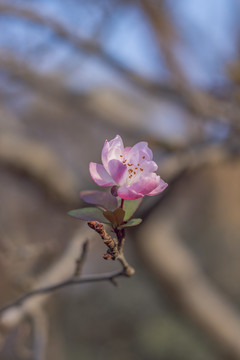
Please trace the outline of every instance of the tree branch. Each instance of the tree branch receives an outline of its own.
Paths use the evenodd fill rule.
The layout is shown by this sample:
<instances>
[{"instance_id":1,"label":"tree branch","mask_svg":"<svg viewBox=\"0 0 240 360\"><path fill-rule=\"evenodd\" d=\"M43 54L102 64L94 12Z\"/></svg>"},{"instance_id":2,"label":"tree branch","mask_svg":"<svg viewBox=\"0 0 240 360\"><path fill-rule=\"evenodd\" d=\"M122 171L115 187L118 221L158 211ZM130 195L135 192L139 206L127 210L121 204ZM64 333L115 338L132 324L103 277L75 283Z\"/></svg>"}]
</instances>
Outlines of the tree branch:
<instances>
[{"instance_id":1,"label":"tree branch","mask_svg":"<svg viewBox=\"0 0 240 360\"><path fill-rule=\"evenodd\" d=\"M191 113L205 120L212 121L214 120L223 123L230 123L233 128L240 131L239 118L240 111L238 105L228 98L223 100L212 92L194 89L189 86L180 87L175 85L164 84L159 81L154 81L129 69L122 63L104 50L101 45L91 40L85 40L77 36L62 24L54 19L49 17L37 14L32 10L18 7L5 3L0 3L0 13L23 18L39 24L52 30L54 34L71 44L77 49L97 57L117 72L130 83L136 86L145 92L154 96L164 96L171 100L181 103ZM170 65L181 78L180 71L175 62L172 64L173 60L172 53L171 57L168 52L167 61L171 58ZM143 0L143 3L146 7L147 2ZM154 22L160 20L154 18ZM164 43L161 41L160 45ZM151 13L152 16L152 8Z\"/></svg>"},{"instance_id":2,"label":"tree branch","mask_svg":"<svg viewBox=\"0 0 240 360\"><path fill-rule=\"evenodd\" d=\"M79 279L71 278L68 280L61 282L48 286L31 291L25 294L16 300L8 304L0 309L0 314L2 314L7 310L13 307L22 305L28 299L38 295L50 293L60 289L75 285L79 285L79 284L95 282L110 281L122 276L127 276L124 270L120 270L122 271L92 275L87 275L83 276Z\"/></svg>"},{"instance_id":3,"label":"tree branch","mask_svg":"<svg viewBox=\"0 0 240 360\"><path fill-rule=\"evenodd\" d=\"M179 307L188 316L208 335L227 358L227 359L240 360L240 344L239 340L240 328L240 315L238 310L217 288L203 272L194 255L184 244L181 240L168 217L163 218L159 222L159 212L155 211L142 230L138 235L138 248L141 252L143 260L154 276L157 282L163 286L167 294L174 305Z\"/></svg>"},{"instance_id":4,"label":"tree branch","mask_svg":"<svg viewBox=\"0 0 240 360\"><path fill-rule=\"evenodd\" d=\"M21 306L29 299L34 297L40 295L51 293L57 290L71 286L86 283L96 282L109 281L116 285L115 279L119 277L128 277L132 276L135 272L133 268L128 264L124 256L123 251L124 235L124 231L117 231L119 243L117 245L114 240L108 235L103 226L103 225L93 220L90 227L100 234L106 245L108 246L110 253L115 254L112 258L113 260L117 259L122 266L122 270L108 273L89 275L82 276L79 278L83 263L86 257L87 248L87 244L86 240L83 244L81 253L79 257L76 262L75 270L73 275L70 279L59 282L52 285L46 286L32 290L18 298L18 299L6 305L0 309L0 315L4 315L5 312L12 308ZM121 244L121 246L116 249L115 246Z\"/></svg>"}]
</instances>

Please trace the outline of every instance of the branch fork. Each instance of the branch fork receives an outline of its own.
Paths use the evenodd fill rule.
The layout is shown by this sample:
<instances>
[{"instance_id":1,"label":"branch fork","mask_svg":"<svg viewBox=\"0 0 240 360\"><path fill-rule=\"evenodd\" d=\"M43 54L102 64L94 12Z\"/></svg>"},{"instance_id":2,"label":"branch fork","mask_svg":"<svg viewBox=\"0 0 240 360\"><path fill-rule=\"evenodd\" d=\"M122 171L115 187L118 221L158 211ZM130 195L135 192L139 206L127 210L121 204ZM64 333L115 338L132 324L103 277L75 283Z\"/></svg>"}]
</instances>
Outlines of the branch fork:
<instances>
[{"instance_id":1,"label":"branch fork","mask_svg":"<svg viewBox=\"0 0 240 360\"><path fill-rule=\"evenodd\" d=\"M130 277L130 276L134 275L135 271L128 263L125 258L123 251L123 248L125 240L125 233L124 229L113 228L114 231L116 235L116 238L112 238L107 232L104 227L104 225L96 221L90 221L89 223L88 221L88 226L99 234L104 242L104 243L108 248L107 252L103 256L104 260L108 260L110 259L119 261L123 267L123 275Z\"/></svg>"}]
</instances>

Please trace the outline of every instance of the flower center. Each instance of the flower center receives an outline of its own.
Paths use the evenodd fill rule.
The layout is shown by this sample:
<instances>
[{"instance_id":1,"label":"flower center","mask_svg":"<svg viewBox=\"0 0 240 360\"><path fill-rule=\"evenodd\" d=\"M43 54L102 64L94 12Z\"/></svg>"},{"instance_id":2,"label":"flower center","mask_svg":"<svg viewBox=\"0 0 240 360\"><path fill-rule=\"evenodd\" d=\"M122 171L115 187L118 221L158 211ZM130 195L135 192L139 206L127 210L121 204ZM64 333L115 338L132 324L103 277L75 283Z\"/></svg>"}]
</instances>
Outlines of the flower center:
<instances>
[{"instance_id":1,"label":"flower center","mask_svg":"<svg viewBox=\"0 0 240 360\"><path fill-rule=\"evenodd\" d=\"M134 163L130 163L127 158L124 158L123 155L120 155L120 160L122 161L123 165L127 167L128 175L128 176L127 180L128 184L133 182L136 178L137 177L144 171L144 169L141 163L141 168L139 163L135 164ZM143 161L145 158L145 156L142 156Z\"/></svg>"}]
</instances>

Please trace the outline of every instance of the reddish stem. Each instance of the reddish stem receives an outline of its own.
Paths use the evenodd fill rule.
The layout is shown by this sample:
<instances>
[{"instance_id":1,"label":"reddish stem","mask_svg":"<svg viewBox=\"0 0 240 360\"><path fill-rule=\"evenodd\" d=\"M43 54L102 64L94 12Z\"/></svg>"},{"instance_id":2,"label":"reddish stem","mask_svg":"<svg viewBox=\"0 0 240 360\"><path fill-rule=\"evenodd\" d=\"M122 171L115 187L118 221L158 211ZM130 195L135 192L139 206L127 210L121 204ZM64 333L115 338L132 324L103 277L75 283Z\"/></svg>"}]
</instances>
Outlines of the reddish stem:
<instances>
[{"instance_id":1,"label":"reddish stem","mask_svg":"<svg viewBox=\"0 0 240 360\"><path fill-rule=\"evenodd\" d=\"M121 203L120 208L123 208L124 200L125 199L121 199Z\"/></svg>"}]
</instances>

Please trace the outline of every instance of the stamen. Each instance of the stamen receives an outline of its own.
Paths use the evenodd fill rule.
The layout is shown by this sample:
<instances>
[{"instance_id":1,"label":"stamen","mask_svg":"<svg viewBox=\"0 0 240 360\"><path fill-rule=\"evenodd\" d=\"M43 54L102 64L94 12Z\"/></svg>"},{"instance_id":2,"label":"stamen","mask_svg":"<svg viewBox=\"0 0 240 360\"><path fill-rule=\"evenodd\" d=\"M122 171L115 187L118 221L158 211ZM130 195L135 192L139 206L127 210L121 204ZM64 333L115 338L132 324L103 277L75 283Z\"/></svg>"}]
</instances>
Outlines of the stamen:
<instances>
[{"instance_id":1,"label":"stamen","mask_svg":"<svg viewBox=\"0 0 240 360\"><path fill-rule=\"evenodd\" d=\"M142 167L141 169L140 167L140 171L143 171Z\"/></svg>"},{"instance_id":2,"label":"stamen","mask_svg":"<svg viewBox=\"0 0 240 360\"><path fill-rule=\"evenodd\" d=\"M145 159L145 156L143 156L142 159Z\"/></svg>"}]
</instances>

